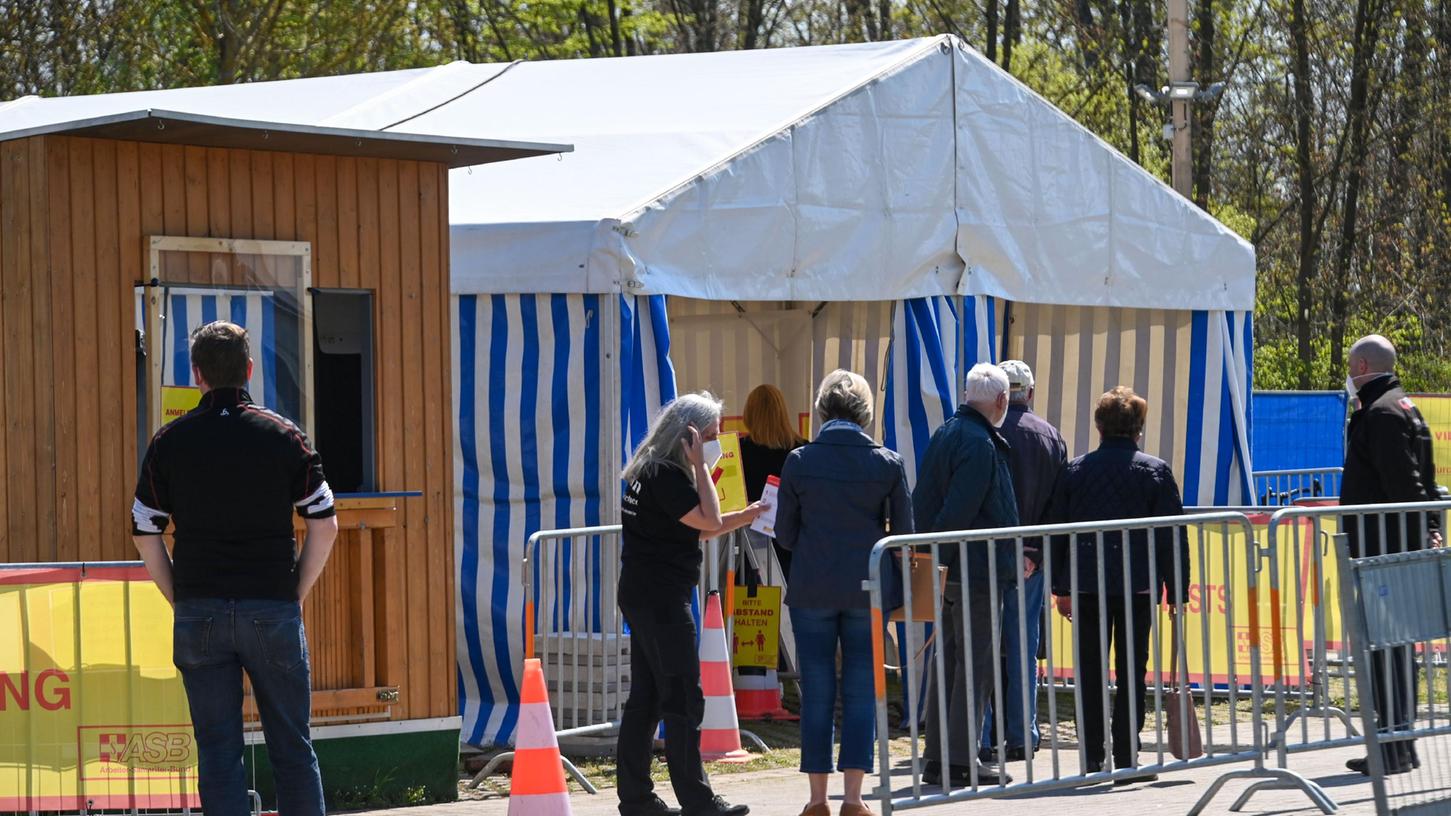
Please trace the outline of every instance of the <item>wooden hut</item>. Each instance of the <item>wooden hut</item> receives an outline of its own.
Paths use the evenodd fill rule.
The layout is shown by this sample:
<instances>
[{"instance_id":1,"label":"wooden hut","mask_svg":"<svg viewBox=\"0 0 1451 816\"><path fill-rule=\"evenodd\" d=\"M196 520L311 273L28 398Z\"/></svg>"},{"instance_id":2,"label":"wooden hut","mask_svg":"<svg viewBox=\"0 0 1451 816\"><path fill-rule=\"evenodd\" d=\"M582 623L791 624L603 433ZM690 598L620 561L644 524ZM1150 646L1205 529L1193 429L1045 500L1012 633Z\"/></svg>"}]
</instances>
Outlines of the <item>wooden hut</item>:
<instances>
[{"instance_id":1,"label":"wooden hut","mask_svg":"<svg viewBox=\"0 0 1451 816\"><path fill-rule=\"evenodd\" d=\"M87 116L60 110L23 129L27 103L43 108L72 100L22 100L6 109L0 135L0 366L4 384L0 425L0 562L134 561L128 518L138 459L152 430L187 401L186 331L205 319L233 317L252 333L258 398L294 418L316 439L338 497L341 534L329 567L305 606L314 681L314 725L329 791L352 784L375 785L385 769L395 787L454 788L458 738L454 616L448 169L567 150L562 146L281 124L143 109ZM397 743L380 751L375 739Z\"/></svg>"}]
</instances>

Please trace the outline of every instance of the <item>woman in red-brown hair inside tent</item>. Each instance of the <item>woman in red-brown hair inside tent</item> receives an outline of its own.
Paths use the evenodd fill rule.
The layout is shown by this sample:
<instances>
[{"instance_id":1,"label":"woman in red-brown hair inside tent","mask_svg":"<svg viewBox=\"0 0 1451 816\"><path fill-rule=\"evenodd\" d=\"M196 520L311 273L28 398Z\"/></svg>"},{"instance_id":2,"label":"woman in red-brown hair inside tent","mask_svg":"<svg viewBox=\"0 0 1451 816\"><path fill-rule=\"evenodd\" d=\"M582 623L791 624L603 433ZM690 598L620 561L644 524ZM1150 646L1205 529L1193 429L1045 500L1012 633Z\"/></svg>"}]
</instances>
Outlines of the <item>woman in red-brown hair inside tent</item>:
<instances>
[{"instance_id":1,"label":"woman in red-brown hair inside tent","mask_svg":"<svg viewBox=\"0 0 1451 816\"><path fill-rule=\"evenodd\" d=\"M750 392L745 403L743 422L747 433L740 440L742 463L748 501L753 502L759 501L769 476L779 477L787 455L796 448L806 443L800 436L793 423L782 391L773 384L760 384ZM790 553L775 545L775 551L782 570L782 578L789 579ZM748 535L755 536L760 534L749 530Z\"/></svg>"}]
</instances>

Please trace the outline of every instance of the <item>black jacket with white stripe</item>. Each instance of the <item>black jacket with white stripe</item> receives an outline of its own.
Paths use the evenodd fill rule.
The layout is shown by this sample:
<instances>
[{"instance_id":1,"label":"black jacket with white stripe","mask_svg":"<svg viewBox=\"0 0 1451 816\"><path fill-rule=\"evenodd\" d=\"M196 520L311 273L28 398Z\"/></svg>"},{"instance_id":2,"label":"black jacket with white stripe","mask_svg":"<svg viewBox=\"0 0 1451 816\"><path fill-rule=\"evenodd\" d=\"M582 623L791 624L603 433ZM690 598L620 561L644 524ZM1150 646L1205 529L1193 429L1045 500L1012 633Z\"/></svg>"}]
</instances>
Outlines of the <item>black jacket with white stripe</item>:
<instances>
[{"instance_id":1,"label":"black jacket with white stripe","mask_svg":"<svg viewBox=\"0 0 1451 816\"><path fill-rule=\"evenodd\" d=\"M335 512L320 457L305 434L289 420L253 402L242 388L224 388L208 391L197 408L162 428L151 440L139 474L132 514L133 535L155 535L175 522L174 579L177 600L204 598L297 600L296 551L292 512L307 518L326 518Z\"/></svg>"}]
</instances>

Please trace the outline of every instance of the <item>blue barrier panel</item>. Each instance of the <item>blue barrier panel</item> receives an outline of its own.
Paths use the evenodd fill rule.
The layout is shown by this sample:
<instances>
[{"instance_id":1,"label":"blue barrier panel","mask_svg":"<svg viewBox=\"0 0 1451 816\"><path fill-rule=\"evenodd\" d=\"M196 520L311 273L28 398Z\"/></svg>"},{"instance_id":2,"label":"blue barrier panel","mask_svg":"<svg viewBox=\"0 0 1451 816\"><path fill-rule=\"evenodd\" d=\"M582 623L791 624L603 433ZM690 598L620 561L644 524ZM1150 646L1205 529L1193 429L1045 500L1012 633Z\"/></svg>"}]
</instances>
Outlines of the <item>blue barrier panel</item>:
<instances>
[{"instance_id":1,"label":"blue barrier panel","mask_svg":"<svg viewBox=\"0 0 1451 816\"><path fill-rule=\"evenodd\" d=\"M1340 467L1344 460L1344 432L1347 415L1347 399L1344 392L1262 392L1253 393L1254 428L1252 442L1252 460L1255 471Z\"/></svg>"}]
</instances>

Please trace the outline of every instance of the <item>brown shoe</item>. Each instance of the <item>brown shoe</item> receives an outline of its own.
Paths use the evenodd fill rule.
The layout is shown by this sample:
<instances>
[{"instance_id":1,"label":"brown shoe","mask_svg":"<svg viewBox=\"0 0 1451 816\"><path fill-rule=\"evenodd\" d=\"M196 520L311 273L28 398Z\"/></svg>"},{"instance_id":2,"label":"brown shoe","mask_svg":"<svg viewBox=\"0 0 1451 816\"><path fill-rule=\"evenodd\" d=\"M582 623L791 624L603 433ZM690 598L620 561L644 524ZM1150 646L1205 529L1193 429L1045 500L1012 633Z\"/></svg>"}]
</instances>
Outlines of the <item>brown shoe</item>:
<instances>
[{"instance_id":1,"label":"brown shoe","mask_svg":"<svg viewBox=\"0 0 1451 816\"><path fill-rule=\"evenodd\" d=\"M873 812L864 804L860 805L852 804L843 804L840 811L840 816L874 816Z\"/></svg>"},{"instance_id":2,"label":"brown shoe","mask_svg":"<svg viewBox=\"0 0 1451 816\"><path fill-rule=\"evenodd\" d=\"M830 806L825 803L818 803L807 806L802 812L800 816L831 816Z\"/></svg>"}]
</instances>

